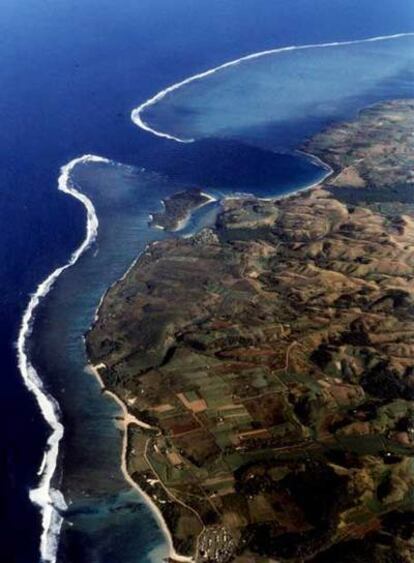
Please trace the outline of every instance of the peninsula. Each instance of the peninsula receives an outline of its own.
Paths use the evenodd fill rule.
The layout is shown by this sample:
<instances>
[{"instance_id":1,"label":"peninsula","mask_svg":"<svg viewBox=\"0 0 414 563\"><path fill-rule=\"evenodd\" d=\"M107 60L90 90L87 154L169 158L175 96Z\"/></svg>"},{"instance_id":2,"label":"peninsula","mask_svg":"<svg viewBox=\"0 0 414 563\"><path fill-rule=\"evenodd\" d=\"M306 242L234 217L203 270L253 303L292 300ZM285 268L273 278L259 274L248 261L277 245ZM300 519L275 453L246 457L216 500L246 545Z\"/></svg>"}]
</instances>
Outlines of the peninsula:
<instances>
[{"instance_id":1,"label":"peninsula","mask_svg":"<svg viewBox=\"0 0 414 563\"><path fill-rule=\"evenodd\" d=\"M162 212L153 213L150 219L150 225L168 231L175 231L180 230L192 212L213 200L209 195L202 193L200 189L195 188L176 193L162 201L164 208Z\"/></svg>"},{"instance_id":2,"label":"peninsula","mask_svg":"<svg viewBox=\"0 0 414 563\"><path fill-rule=\"evenodd\" d=\"M177 552L200 562L262 563L272 561L328 563L383 562L407 563L413 560L414 503L414 100L398 100L377 105L362 112L355 121L336 125L312 138L303 149L330 165L335 172L319 186L284 199L264 201L250 197L226 200L214 226L186 239L168 239L148 247L124 278L108 291L86 340L88 356L106 388L121 400L134 421L127 426L126 468L131 479L145 492L162 513Z\"/></svg>"}]
</instances>

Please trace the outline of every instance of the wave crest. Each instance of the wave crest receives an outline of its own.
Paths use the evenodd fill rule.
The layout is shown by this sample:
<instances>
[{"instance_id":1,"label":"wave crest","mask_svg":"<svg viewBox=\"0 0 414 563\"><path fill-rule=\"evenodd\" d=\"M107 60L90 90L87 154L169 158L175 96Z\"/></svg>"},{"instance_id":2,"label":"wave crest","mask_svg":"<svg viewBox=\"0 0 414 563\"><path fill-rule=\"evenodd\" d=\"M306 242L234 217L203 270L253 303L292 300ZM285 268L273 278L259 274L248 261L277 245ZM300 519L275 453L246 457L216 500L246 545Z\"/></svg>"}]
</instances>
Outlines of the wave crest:
<instances>
[{"instance_id":1,"label":"wave crest","mask_svg":"<svg viewBox=\"0 0 414 563\"><path fill-rule=\"evenodd\" d=\"M17 352L18 364L25 386L35 397L44 418L51 430L46 446L42 462L38 471L39 481L38 486L30 491L29 496L32 502L40 507L42 523L42 533L40 543L40 550L41 560L45 563L55 563L57 554L59 534L63 520L62 513L67 507L62 493L52 486L52 480L56 470L60 442L64 433L61 417L60 407L54 397L48 392L30 360L28 349L28 342L31 335L36 311L41 301L49 292L63 271L74 265L96 238L99 224L95 209L91 200L75 188L70 179L71 173L78 164L92 162L99 162L110 163L107 159L93 155L85 155L71 161L61 168L58 183L58 189L77 199L85 206L87 213L87 225L85 238L81 245L72 253L68 262L55 270L38 286L35 292L31 297L23 315L17 341Z\"/></svg>"},{"instance_id":2,"label":"wave crest","mask_svg":"<svg viewBox=\"0 0 414 563\"><path fill-rule=\"evenodd\" d=\"M188 84L214 74L219 71L239 64L248 61L274 54L279 54L291 51L345 46L391 40L406 37L414 36L414 32L406 32L390 35L378 36L356 40L337 42L331 42L315 44L295 45L275 48L254 53L229 61L218 66L189 77L166 88L141 104L131 112L131 119L138 127L159 137L182 143L190 143L196 140L191 138L187 139L178 137L163 131L160 131L150 126L144 119L142 114L145 110L161 101L169 94Z\"/></svg>"}]
</instances>

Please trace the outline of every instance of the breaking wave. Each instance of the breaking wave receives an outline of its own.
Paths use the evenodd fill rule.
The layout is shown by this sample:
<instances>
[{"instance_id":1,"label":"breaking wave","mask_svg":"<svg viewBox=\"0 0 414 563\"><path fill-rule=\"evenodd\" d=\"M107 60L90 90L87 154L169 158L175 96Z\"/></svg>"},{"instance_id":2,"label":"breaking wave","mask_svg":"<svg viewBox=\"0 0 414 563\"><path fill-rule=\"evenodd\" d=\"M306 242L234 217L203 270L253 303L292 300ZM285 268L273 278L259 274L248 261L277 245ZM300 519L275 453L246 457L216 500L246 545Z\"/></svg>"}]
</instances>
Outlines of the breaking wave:
<instances>
[{"instance_id":1,"label":"breaking wave","mask_svg":"<svg viewBox=\"0 0 414 563\"><path fill-rule=\"evenodd\" d=\"M169 94L188 84L214 74L224 69L235 66L241 63L270 55L300 50L315 49L344 46L391 40L405 37L414 36L414 32L405 32L391 35L377 36L363 39L338 42L331 42L316 44L295 45L276 48L262 51L251 54L232 60L213 68L189 77L166 88L141 104L131 112L131 120L140 128L157 136L182 143L190 143L195 141L192 137L188 139L177 137L167 132L157 130L150 126L143 118L143 112L148 108L156 104L165 98Z\"/></svg>"},{"instance_id":2,"label":"breaking wave","mask_svg":"<svg viewBox=\"0 0 414 563\"><path fill-rule=\"evenodd\" d=\"M87 225L85 238L81 245L72 253L68 262L55 270L37 287L26 308L22 319L17 342L18 365L25 384L28 389L35 397L44 418L51 429L51 433L48 438L42 462L38 471L39 481L38 486L30 491L30 498L33 503L40 507L42 522L42 533L40 543L40 550L41 560L45 563L54 563L56 559L59 535L63 519L62 513L66 508L66 503L61 492L52 486L52 480L56 469L59 450L59 444L63 436L64 430L61 420L59 405L52 395L48 392L30 360L28 349L28 342L32 333L32 329L36 311L43 298L47 295L62 272L76 263L80 257L94 241L97 235L98 227L98 219L93 205L90 199L76 189L71 182L70 176L73 169L80 163L95 162L110 162L106 159L92 155L85 155L71 161L61 168L58 183L59 190L70 195L78 200L85 206L87 213Z\"/></svg>"}]
</instances>

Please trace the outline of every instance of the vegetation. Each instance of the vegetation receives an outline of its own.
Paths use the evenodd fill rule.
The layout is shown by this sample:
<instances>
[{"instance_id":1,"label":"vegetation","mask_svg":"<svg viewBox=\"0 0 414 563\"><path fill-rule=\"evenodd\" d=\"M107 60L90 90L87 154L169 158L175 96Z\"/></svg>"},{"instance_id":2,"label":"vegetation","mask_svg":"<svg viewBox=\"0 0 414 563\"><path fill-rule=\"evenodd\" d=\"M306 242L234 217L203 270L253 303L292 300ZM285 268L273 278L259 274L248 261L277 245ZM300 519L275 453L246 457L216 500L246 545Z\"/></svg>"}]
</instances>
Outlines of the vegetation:
<instances>
[{"instance_id":1,"label":"vegetation","mask_svg":"<svg viewBox=\"0 0 414 563\"><path fill-rule=\"evenodd\" d=\"M87 337L88 353L107 386L124 401L131 413L155 427L149 431L135 425L129 436L128 470L163 512L179 551L196 554L198 561L267 561L408 562L413 560L414 409L414 272L413 149L414 103L409 100L385 103L362 113L355 122L338 125L312 139L305 148L331 164L336 174L313 191L277 201L260 201L250 198L226 201L215 228L185 240L167 240L149 248L125 277L107 292L97 320Z\"/></svg>"}]
</instances>

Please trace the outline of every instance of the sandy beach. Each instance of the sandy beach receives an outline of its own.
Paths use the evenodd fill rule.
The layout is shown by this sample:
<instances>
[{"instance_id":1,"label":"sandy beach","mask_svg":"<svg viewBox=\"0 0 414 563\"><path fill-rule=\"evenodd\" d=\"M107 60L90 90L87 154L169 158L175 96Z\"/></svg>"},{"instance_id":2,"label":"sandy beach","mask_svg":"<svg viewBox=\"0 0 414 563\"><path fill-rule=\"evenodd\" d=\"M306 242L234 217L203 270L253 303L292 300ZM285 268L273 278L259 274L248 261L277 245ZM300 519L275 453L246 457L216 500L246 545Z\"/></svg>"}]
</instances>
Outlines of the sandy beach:
<instances>
[{"instance_id":1,"label":"sandy beach","mask_svg":"<svg viewBox=\"0 0 414 563\"><path fill-rule=\"evenodd\" d=\"M161 512L146 492L142 490L129 474L127 468L128 434L128 428L131 423L148 430L153 427L139 420L128 412L127 408L123 401L114 393L106 389L102 379L99 373L98 369L105 366L101 364L95 366L88 364L85 369L86 372L95 376L104 393L113 399L121 409L122 413L123 433L121 461L120 466L125 479L133 488L137 490L140 495L155 517L167 541L169 552L169 558L171 562L193 563L194 559L189 557L183 556L176 552L173 543L172 536L169 529L166 524Z\"/></svg>"}]
</instances>

